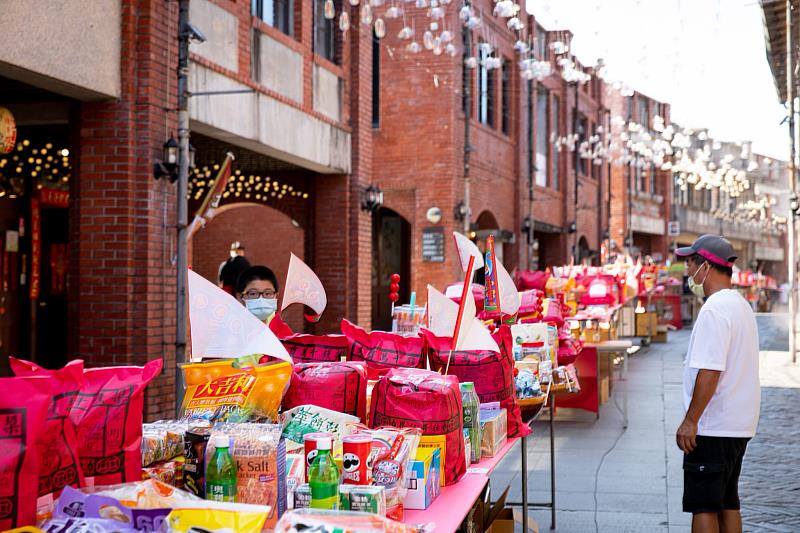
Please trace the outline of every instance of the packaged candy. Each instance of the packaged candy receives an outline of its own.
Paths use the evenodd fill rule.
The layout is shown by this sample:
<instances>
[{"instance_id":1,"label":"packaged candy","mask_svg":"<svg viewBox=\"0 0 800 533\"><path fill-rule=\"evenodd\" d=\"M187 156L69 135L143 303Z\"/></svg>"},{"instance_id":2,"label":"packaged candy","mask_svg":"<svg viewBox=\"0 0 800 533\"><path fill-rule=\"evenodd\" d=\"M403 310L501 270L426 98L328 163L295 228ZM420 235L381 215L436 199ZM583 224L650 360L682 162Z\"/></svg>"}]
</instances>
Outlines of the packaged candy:
<instances>
[{"instance_id":1,"label":"packaged candy","mask_svg":"<svg viewBox=\"0 0 800 533\"><path fill-rule=\"evenodd\" d=\"M39 490L40 450L45 440L52 437L46 433L48 426L48 411L52 403L51 385L53 381L49 375L9 378L0 378L0 388L3 392L0 396L0 527L2 531L35 523Z\"/></svg>"},{"instance_id":2,"label":"packaged candy","mask_svg":"<svg viewBox=\"0 0 800 533\"><path fill-rule=\"evenodd\" d=\"M420 438L420 430L416 428L399 429L394 427L386 427L375 429L369 429L363 426L356 426L353 434L370 436L372 440L372 450L367 466L371 465L373 485L384 487L387 507L387 516L397 520L402 520L403 514L403 503L407 490L410 464L415 457Z\"/></svg>"},{"instance_id":3,"label":"packaged candy","mask_svg":"<svg viewBox=\"0 0 800 533\"><path fill-rule=\"evenodd\" d=\"M313 405L302 405L281 413L281 420L283 427L283 435L289 441L291 449L304 447L304 436L309 433L324 432L331 432L337 440L350 433L348 427L359 422L357 417L348 415Z\"/></svg>"},{"instance_id":4,"label":"packaged candy","mask_svg":"<svg viewBox=\"0 0 800 533\"><path fill-rule=\"evenodd\" d=\"M274 533L294 533L302 531L315 532L336 532L345 531L349 533L428 533L433 531L435 524L429 524L418 526L412 526L373 514L350 511L333 511L318 509L300 509L287 512L277 525Z\"/></svg>"},{"instance_id":5,"label":"packaged candy","mask_svg":"<svg viewBox=\"0 0 800 533\"><path fill-rule=\"evenodd\" d=\"M500 402L509 414L508 437L523 436L529 434L529 427L522 422L520 409L515 397L513 372L514 368L513 351L513 343L509 326L503 325L492 335L501 350L500 353L489 351L454 351L450 351L452 341L450 337L437 337L427 330L421 330L426 344L431 370L443 373L449 357L450 359L448 374L458 377L460 382L473 382L481 403Z\"/></svg>"},{"instance_id":6,"label":"packaged candy","mask_svg":"<svg viewBox=\"0 0 800 533\"><path fill-rule=\"evenodd\" d=\"M340 488L341 503L340 509L347 511L356 511L376 514L380 516L386 516L386 505L385 490L383 486L365 486L343 485Z\"/></svg>"},{"instance_id":7,"label":"packaged candy","mask_svg":"<svg viewBox=\"0 0 800 533\"><path fill-rule=\"evenodd\" d=\"M185 457L181 456L172 460L154 463L147 467L143 467L142 476L142 480L150 479L154 479L175 487L180 488L184 488L184 473Z\"/></svg>"},{"instance_id":8,"label":"packaged candy","mask_svg":"<svg viewBox=\"0 0 800 533\"><path fill-rule=\"evenodd\" d=\"M295 365L289 387L283 401L283 408L287 410L300 405L315 405L357 417L365 422L366 414L366 397L367 377L366 364L358 362L331 362L327 363L303 363Z\"/></svg>"},{"instance_id":9,"label":"packaged candy","mask_svg":"<svg viewBox=\"0 0 800 533\"><path fill-rule=\"evenodd\" d=\"M342 333L347 337L349 350L348 360L365 362L368 366L368 379L376 379L393 368L424 368L425 362L423 340L419 337L405 337L399 334L376 331L368 332L344 319L341 324Z\"/></svg>"},{"instance_id":10,"label":"packaged candy","mask_svg":"<svg viewBox=\"0 0 800 533\"><path fill-rule=\"evenodd\" d=\"M272 509L266 505L250 505L246 504L203 501L191 506L172 510L167 518L165 532L170 533L212 532L249 533L260 533L266 527L267 517Z\"/></svg>"},{"instance_id":11,"label":"packaged candy","mask_svg":"<svg viewBox=\"0 0 800 533\"><path fill-rule=\"evenodd\" d=\"M188 418L203 419L216 422L273 422L277 420L278 409L291 376L291 364L283 362L246 368L233 368L233 361L222 362L217 361L210 363L200 363L183 365L186 385L181 411L182 416Z\"/></svg>"},{"instance_id":12,"label":"packaged candy","mask_svg":"<svg viewBox=\"0 0 800 533\"><path fill-rule=\"evenodd\" d=\"M389 373L380 379L373 393L370 414L370 426L416 427L421 429L423 435L444 435L446 439L446 449L443 455L443 473L446 486L457 482L466 471L466 465L464 453L463 418L462 400L458 378L452 375L444 376L435 372L416 369L392 369Z\"/></svg>"}]
</instances>

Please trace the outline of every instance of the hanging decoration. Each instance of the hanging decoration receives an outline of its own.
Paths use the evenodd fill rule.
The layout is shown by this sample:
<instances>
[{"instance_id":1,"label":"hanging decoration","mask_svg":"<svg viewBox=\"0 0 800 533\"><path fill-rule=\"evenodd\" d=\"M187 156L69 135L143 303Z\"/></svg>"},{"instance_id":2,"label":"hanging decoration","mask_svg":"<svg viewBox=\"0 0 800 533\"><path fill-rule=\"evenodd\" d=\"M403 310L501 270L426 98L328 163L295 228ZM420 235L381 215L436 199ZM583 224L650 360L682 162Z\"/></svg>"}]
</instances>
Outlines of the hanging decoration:
<instances>
[{"instance_id":1,"label":"hanging decoration","mask_svg":"<svg viewBox=\"0 0 800 533\"><path fill-rule=\"evenodd\" d=\"M0 157L0 198L7 197L12 198L23 197L26 193L25 180L33 179L35 191L40 191L44 188L67 191L71 173L70 150L65 147L57 148L51 143L35 143L28 139L24 139L16 143L11 152Z\"/></svg>"}]
</instances>

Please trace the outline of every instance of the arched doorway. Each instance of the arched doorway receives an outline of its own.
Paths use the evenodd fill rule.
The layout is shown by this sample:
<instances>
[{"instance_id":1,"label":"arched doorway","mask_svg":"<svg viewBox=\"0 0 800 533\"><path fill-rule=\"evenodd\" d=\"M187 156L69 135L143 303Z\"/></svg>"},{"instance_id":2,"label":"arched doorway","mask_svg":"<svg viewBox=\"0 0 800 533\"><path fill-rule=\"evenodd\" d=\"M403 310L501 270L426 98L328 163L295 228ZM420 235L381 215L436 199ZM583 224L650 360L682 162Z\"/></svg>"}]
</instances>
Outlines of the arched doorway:
<instances>
[{"instance_id":1,"label":"arched doorway","mask_svg":"<svg viewBox=\"0 0 800 533\"><path fill-rule=\"evenodd\" d=\"M588 259L590 260L594 254L589 247L588 241L585 236L581 236L578 243L578 263L582 264Z\"/></svg>"},{"instance_id":2,"label":"arched doorway","mask_svg":"<svg viewBox=\"0 0 800 533\"><path fill-rule=\"evenodd\" d=\"M400 290L400 303L408 302L410 294L409 288L410 284L411 228L410 223L395 211L382 207L373 214L373 254L372 277L372 326L374 330L381 330L390 331L392 324L391 303L389 299L390 285L390 276L394 273L398 273L401 277Z\"/></svg>"},{"instance_id":3,"label":"arched doorway","mask_svg":"<svg viewBox=\"0 0 800 533\"><path fill-rule=\"evenodd\" d=\"M266 265L274 271L281 289L285 281L291 252L301 259L305 259L305 232L299 223L280 211L262 204L250 203L234 203L221 206L212 220L194 234L191 244L191 263L192 269L210 281L217 283L220 265L228 258L231 243L238 240L245 248L245 256L251 265ZM282 316L295 331L302 332L304 328L301 306L291 306Z\"/></svg>"},{"instance_id":4,"label":"arched doorway","mask_svg":"<svg viewBox=\"0 0 800 533\"><path fill-rule=\"evenodd\" d=\"M498 234L500 229L499 224L493 213L487 210L480 213L476 221L475 228L477 229L470 236L476 243L481 252L485 253L486 249L486 241L489 235L495 235L495 256L497 261L503 263L504 257L504 245ZM474 279L475 283L485 284L485 272L483 268L476 271Z\"/></svg>"}]
</instances>

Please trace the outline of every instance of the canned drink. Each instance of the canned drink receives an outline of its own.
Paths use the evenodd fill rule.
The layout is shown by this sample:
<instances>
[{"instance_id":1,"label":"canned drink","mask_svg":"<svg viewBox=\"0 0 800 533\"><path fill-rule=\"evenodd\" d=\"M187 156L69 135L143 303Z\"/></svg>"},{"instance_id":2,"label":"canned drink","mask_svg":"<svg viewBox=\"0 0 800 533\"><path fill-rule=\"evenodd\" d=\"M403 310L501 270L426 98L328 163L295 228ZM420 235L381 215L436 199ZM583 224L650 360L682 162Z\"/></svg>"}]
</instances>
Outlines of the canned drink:
<instances>
[{"instance_id":1,"label":"canned drink","mask_svg":"<svg viewBox=\"0 0 800 533\"><path fill-rule=\"evenodd\" d=\"M305 482L308 483L308 470L315 457L317 456L317 441L322 438L328 438L333 442L335 436L329 432L316 432L304 435L304 447L305 469Z\"/></svg>"},{"instance_id":2,"label":"canned drink","mask_svg":"<svg viewBox=\"0 0 800 533\"><path fill-rule=\"evenodd\" d=\"M372 446L372 438L368 435L351 435L343 438L343 483L355 485L370 485L372 481L372 472L369 463Z\"/></svg>"}]
</instances>

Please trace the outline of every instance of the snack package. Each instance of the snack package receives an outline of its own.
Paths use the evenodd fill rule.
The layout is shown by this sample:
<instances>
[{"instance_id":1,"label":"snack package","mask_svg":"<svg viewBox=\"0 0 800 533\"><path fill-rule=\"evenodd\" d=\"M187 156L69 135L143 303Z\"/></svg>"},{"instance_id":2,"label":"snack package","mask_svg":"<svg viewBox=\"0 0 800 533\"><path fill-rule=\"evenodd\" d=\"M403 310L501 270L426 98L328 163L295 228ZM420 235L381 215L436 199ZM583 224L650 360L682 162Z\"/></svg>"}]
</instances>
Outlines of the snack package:
<instances>
[{"instance_id":1,"label":"snack package","mask_svg":"<svg viewBox=\"0 0 800 533\"><path fill-rule=\"evenodd\" d=\"M50 371L43 369L32 363L11 357L10 362L12 369L17 370L24 374L28 368L35 374L48 374L51 379L51 399L44 432L48 437L40 442L38 447L39 477L36 522L41 522L51 517L54 504L64 487L69 486L77 487L84 485L84 477L78 459L78 444L75 426L70 420L70 413L83 384L83 361L77 360L73 361L60 370Z\"/></svg>"},{"instance_id":2,"label":"snack package","mask_svg":"<svg viewBox=\"0 0 800 533\"><path fill-rule=\"evenodd\" d=\"M90 518L53 518L44 522L40 531L44 533L119 533L136 532L137 530L129 525L123 524L114 520ZM25 532L36 531L34 528L25 529Z\"/></svg>"},{"instance_id":3,"label":"snack package","mask_svg":"<svg viewBox=\"0 0 800 533\"><path fill-rule=\"evenodd\" d=\"M373 514L351 511L333 511L318 509L300 509L287 512L277 525L274 533L294 533L302 531L315 532L379 533L428 533L434 530L434 524L429 524L418 526L412 526Z\"/></svg>"},{"instance_id":4,"label":"snack package","mask_svg":"<svg viewBox=\"0 0 800 533\"><path fill-rule=\"evenodd\" d=\"M169 508L143 509L130 507L124 504L118 499L100 494L85 493L67 486L56 504L54 514L55 520L64 520L78 518L82 518L94 520L107 520L113 522L117 528L126 528L131 530L149 532L157 531L165 521L171 509Z\"/></svg>"},{"instance_id":5,"label":"snack package","mask_svg":"<svg viewBox=\"0 0 800 533\"><path fill-rule=\"evenodd\" d=\"M367 372L365 363L355 362L332 362L330 363L314 363L298 364L294 367L290 384L282 404L284 409L288 410L300 405L315 405L357 417L365 422L366 417L366 402Z\"/></svg>"},{"instance_id":6,"label":"snack package","mask_svg":"<svg viewBox=\"0 0 800 533\"><path fill-rule=\"evenodd\" d=\"M52 404L51 388L53 381L49 375L9 378L0 378L0 388L3 392L0 396L0 531L31 525L36 522L37 500L39 492L40 450L43 442L52 436L47 434L49 409Z\"/></svg>"},{"instance_id":7,"label":"snack package","mask_svg":"<svg viewBox=\"0 0 800 533\"><path fill-rule=\"evenodd\" d=\"M291 365L286 362L260 365L246 368L234 368L232 361L215 361L210 363L198 363L183 365L186 387L181 409L181 416L186 418L203 419L215 422L276 422L278 413L278 409L291 377Z\"/></svg>"},{"instance_id":8,"label":"snack package","mask_svg":"<svg viewBox=\"0 0 800 533\"><path fill-rule=\"evenodd\" d=\"M163 509L168 509L197 504L203 500L187 492L149 478L149 480L106 486L87 487L80 490L71 490L62 494L56 509L56 516L71 516L69 509L77 506L73 501L66 498L76 498L75 493L82 495L77 501L84 501L87 496L100 496L110 498L127 508L142 510ZM59 508L66 509L59 514Z\"/></svg>"},{"instance_id":9,"label":"snack package","mask_svg":"<svg viewBox=\"0 0 800 533\"><path fill-rule=\"evenodd\" d=\"M182 456L169 461L155 463L143 468L142 475L142 480L154 479L175 487L180 488L184 488L184 472L185 458Z\"/></svg>"},{"instance_id":10,"label":"snack package","mask_svg":"<svg viewBox=\"0 0 800 533\"><path fill-rule=\"evenodd\" d=\"M161 421L143 425L141 447L143 467L159 462L168 461L184 454L184 438L188 425L187 421Z\"/></svg>"},{"instance_id":11,"label":"snack package","mask_svg":"<svg viewBox=\"0 0 800 533\"><path fill-rule=\"evenodd\" d=\"M194 426L189 428L185 434L184 443L184 456L183 479L184 488L192 494L205 499L205 476L206 450L211 434L211 428L207 426Z\"/></svg>"},{"instance_id":12,"label":"snack package","mask_svg":"<svg viewBox=\"0 0 800 533\"><path fill-rule=\"evenodd\" d=\"M420 438L420 430L416 428L399 429L395 427L384 427L376 429L370 429L363 426L355 426L354 435L369 435L372 439L372 451L368 463L368 467L372 468L372 485L383 486L385 493L387 516L395 520L403 520L403 502L406 496L411 463L415 457Z\"/></svg>"},{"instance_id":13,"label":"snack package","mask_svg":"<svg viewBox=\"0 0 800 533\"><path fill-rule=\"evenodd\" d=\"M167 516L166 527L161 530L170 533L211 532L238 533L261 533L266 527L267 516L271 513L270 507L265 505L252 505L236 503L227 503L204 501L183 508L175 509Z\"/></svg>"},{"instance_id":14,"label":"snack package","mask_svg":"<svg viewBox=\"0 0 800 533\"><path fill-rule=\"evenodd\" d=\"M386 505L385 488L382 486L366 486L340 485L340 509L347 511L356 511L376 514L380 516L386 516Z\"/></svg>"},{"instance_id":15,"label":"snack package","mask_svg":"<svg viewBox=\"0 0 800 533\"><path fill-rule=\"evenodd\" d=\"M446 449L443 455L442 468L446 486L455 483L462 477L466 470L464 446L462 401L458 378L452 375L444 376L435 372L416 369L392 369L388 374L380 379L373 392L369 425L373 427L387 426L420 428L423 435L444 435L446 439Z\"/></svg>"},{"instance_id":16,"label":"snack package","mask_svg":"<svg viewBox=\"0 0 800 533\"><path fill-rule=\"evenodd\" d=\"M141 479L141 442L144 399L144 390L148 383L160 373L164 361L158 359L147 363L144 367L127 366L84 369L81 389L71 407L69 418L77 429L78 455L87 486L111 484ZM49 371L25 361L19 361L14 370L17 375L33 375L45 373L52 376L55 371Z\"/></svg>"},{"instance_id":17,"label":"snack package","mask_svg":"<svg viewBox=\"0 0 800 533\"><path fill-rule=\"evenodd\" d=\"M214 433L223 433L231 438L231 455L237 466L237 482L236 499L237 503L268 505L270 510L266 518L265 528L273 529L277 521L286 509L286 448L281 425L263 424L218 424L214 429ZM205 457L212 457L214 452L212 439Z\"/></svg>"},{"instance_id":18,"label":"snack package","mask_svg":"<svg viewBox=\"0 0 800 533\"><path fill-rule=\"evenodd\" d=\"M508 437L527 436L530 432L529 427L523 423L519 406L514 393L514 363L511 330L508 325L503 325L492 335L502 351L500 353L489 351L455 351L451 353L450 349L452 340L448 337L438 337L426 329L421 332L426 344L431 370L443 373L450 357L448 374L458 377L460 382L473 382L481 403L499 402L508 411Z\"/></svg>"},{"instance_id":19,"label":"snack package","mask_svg":"<svg viewBox=\"0 0 800 533\"><path fill-rule=\"evenodd\" d=\"M368 379L376 379L393 368L424 368L425 362L423 347L423 340L419 337L405 337L397 334L377 331L368 332L344 319L341 324L342 333L348 338L348 360L365 362L368 366Z\"/></svg>"},{"instance_id":20,"label":"snack package","mask_svg":"<svg viewBox=\"0 0 800 533\"><path fill-rule=\"evenodd\" d=\"M350 434L349 427L360 422L357 417L348 415L313 405L302 405L281 413L281 420L283 427L283 435L289 442L288 446L292 449L304 447L304 436L309 433L324 432L331 432L337 440Z\"/></svg>"}]
</instances>

